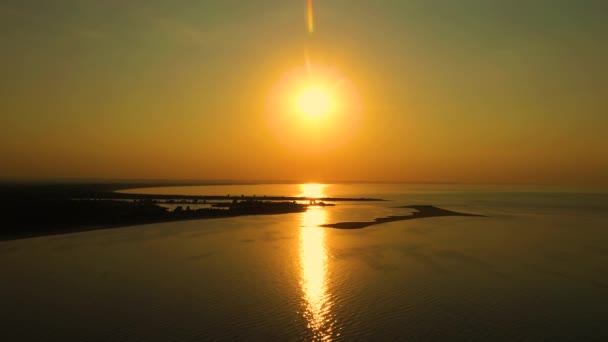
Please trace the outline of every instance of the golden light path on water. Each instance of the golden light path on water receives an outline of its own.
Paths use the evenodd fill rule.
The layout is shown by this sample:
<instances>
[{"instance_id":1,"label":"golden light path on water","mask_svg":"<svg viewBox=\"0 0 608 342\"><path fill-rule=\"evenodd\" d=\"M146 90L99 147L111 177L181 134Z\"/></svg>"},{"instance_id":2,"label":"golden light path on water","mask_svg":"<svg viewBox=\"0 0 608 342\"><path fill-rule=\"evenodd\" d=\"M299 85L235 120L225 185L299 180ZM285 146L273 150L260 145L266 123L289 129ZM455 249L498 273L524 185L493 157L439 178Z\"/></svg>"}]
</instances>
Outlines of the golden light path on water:
<instances>
[{"instance_id":1,"label":"golden light path on water","mask_svg":"<svg viewBox=\"0 0 608 342\"><path fill-rule=\"evenodd\" d=\"M306 308L303 315L308 322L308 326L314 334L314 340L328 341L332 339L333 322L331 297L327 287L327 277L328 259L325 241L325 230L318 226L326 222L326 213L324 207L311 207L302 214L301 220L299 250L300 266L301 275L300 284ZM327 185L315 184L302 184L300 196L307 197L325 197L323 191Z\"/></svg>"}]
</instances>

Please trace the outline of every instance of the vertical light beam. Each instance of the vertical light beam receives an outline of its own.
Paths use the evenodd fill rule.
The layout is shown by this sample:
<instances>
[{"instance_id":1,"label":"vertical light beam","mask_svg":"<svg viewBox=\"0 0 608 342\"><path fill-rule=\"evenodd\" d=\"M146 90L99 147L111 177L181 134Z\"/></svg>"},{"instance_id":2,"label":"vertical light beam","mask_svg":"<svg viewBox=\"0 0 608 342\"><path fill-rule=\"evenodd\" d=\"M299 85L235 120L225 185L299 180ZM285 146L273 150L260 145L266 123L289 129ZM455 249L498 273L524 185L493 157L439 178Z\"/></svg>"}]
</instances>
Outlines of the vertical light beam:
<instances>
[{"instance_id":1,"label":"vertical light beam","mask_svg":"<svg viewBox=\"0 0 608 342\"><path fill-rule=\"evenodd\" d=\"M307 0L307 17L308 31L311 35L314 31L314 11L313 0Z\"/></svg>"}]
</instances>

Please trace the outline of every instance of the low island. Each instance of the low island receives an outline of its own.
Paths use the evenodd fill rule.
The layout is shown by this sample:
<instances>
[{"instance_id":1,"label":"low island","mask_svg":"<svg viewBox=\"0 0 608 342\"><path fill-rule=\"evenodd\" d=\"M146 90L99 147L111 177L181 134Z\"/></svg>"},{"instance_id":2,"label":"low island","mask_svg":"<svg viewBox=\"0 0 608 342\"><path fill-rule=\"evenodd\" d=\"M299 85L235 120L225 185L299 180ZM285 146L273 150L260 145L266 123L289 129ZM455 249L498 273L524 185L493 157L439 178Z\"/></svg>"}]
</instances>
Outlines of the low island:
<instances>
[{"instance_id":1,"label":"low island","mask_svg":"<svg viewBox=\"0 0 608 342\"><path fill-rule=\"evenodd\" d=\"M377 218L372 221L346 222L342 222L322 225L321 227L341 229L360 229L375 225L392 222L424 218L447 216L459 216L480 217L484 217L483 215L471 214L452 211L440 208L430 205L411 205L409 206L403 206L397 208L405 208L417 210L417 211L409 215L404 215L392 216Z\"/></svg>"}]
</instances>

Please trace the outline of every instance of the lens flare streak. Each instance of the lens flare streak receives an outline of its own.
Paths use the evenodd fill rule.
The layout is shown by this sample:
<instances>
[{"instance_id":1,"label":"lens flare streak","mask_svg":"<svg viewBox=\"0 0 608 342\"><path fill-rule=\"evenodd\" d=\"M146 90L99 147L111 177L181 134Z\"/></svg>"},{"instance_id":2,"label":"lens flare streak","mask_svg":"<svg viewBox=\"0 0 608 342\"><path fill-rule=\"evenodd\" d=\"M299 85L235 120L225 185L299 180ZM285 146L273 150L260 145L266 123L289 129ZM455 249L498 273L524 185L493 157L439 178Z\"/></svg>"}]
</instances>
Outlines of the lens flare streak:
<instances>
[{"instance_id":1,"label":"lens flare streak","mask_svg":"<svg viewBox=\"0 0 608 342\"><path fill-rule=\"evenodd\" d=\"M309 34L315 33L314 32L315 23L314 20L314 11L313 0L307 0L307 20L308 30Z\"/></svg>"}]
</instances>

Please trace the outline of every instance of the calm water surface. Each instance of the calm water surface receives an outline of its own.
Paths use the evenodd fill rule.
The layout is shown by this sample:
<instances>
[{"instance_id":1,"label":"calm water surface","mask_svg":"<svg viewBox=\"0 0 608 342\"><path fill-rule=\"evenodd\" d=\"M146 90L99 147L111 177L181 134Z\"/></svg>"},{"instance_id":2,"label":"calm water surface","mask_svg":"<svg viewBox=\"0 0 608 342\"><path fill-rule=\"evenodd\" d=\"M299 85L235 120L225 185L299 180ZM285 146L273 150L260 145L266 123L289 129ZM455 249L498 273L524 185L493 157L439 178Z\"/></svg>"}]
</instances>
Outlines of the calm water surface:
<instances>
[{"instance_id":1,"label":"calm water surface","mask_svg":"<svg viewBox=\"0 0 608 342\"><path fill-rule=\"evenodd\" d=\"M13 241L0 242L0 266L3 272L0 284L0 326L5 340L167 341L248 340L509 340L608 340L608 194L542 188L421 185L249 185L139 189L134 192L215 195L260 195L360 197L381 197L390 202L340 203L334 207L308 209L307 213L165 223ZM393 207L411 204L431 204L457 211L482 214L490 217L446 217L394 222L358 230L319 229L322 223L369 220L388 215L402 215L409 211Z\"/></svg>"}]
</instances>

